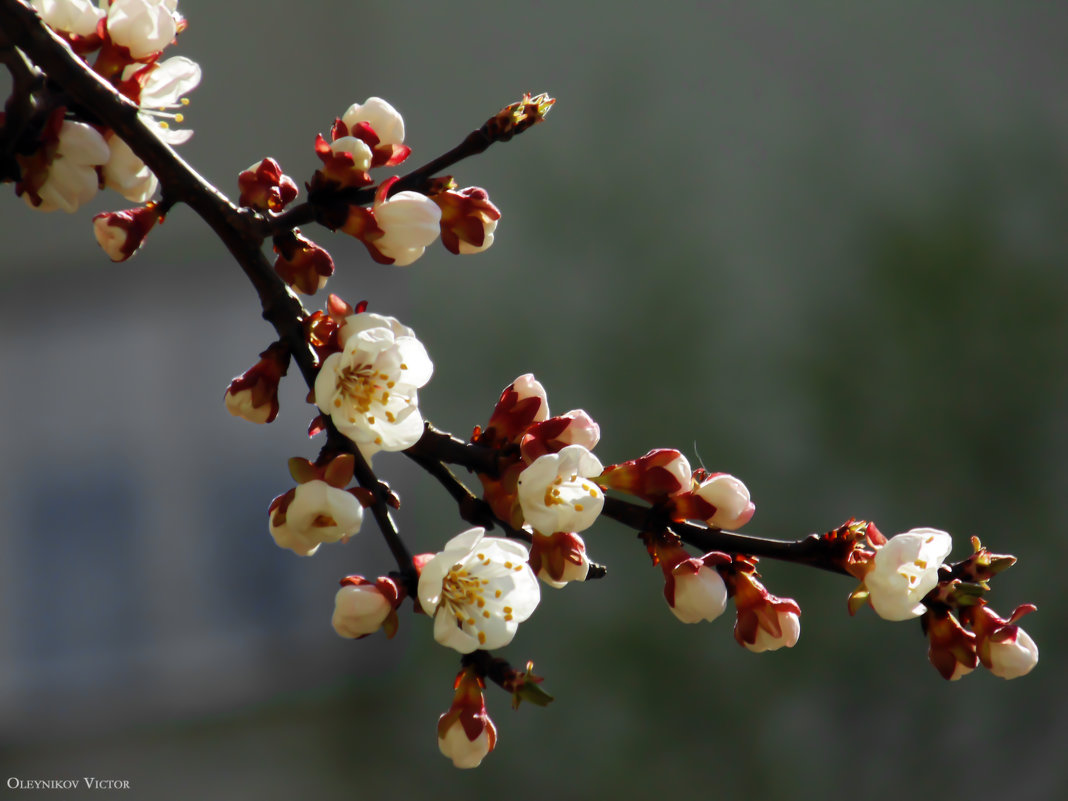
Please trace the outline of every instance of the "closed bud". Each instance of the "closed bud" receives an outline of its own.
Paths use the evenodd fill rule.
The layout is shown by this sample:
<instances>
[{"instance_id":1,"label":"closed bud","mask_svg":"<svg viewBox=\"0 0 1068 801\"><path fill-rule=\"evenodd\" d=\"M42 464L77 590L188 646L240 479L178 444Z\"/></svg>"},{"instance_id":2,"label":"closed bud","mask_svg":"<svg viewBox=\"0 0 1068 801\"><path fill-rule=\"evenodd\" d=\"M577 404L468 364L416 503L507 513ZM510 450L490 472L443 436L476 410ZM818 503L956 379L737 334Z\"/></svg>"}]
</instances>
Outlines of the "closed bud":
<instances>
[{"instance_id":1,"label":"closed bud","mask_svg":"<svg viewBox=\"0 0 1068 801\"><path fill-rule=\"evenodd\" d=\"M454 699L449 710L438 719L437 732L439 749L443 755L451 759L455 767L463 769L476 768L495 747L497 738L496 728L486 711L481 682L469 667L457 677Z\"/></svg>"},{"instance_id":2,"label":"closed bud","mask_svg":"<svg viewBox=\"0 0 1068 801\"><path fill-rule=\"evenodd\" d=\"M144 207L115 212L100 213L93 218L94 234L101 247L113 262L122 262L129 258L140 248L149 232L160 219L156 204L150 203Z\"/></svg>"},{"instance_id":3,"label":"closed bud","mask_svg":"<svg viewBox=\"0 0 1068 801\"><path fill-rule=\"evenodd\" d=\"M441 209L440 227L443 245L452 253L467 255L481 252L489 248L494 240L494 235L501 213L489 199L485 190L479 187L469 187L459 190L445 190L430 197Z\"/></svg>"},{"instance_id":4,"label":"closed bud","mask_svg":"<svg viewBox=\"0 0 1068 801\"><path fill-rule=\"evenodd\" d=\"M263 211L278 212L297 197L299 190L294 181L282 172L280 165L272 158L265 158L258 164L254 164L238 175L238 184L240 192L239 205L251 207Z\"/></svg>"},{"instance_id":5,"label":"closed bud","mask_svg":"<svg viewBox=\"0 0 1068 801\"><path fill-rule=\"evenodd\" d=\"M388 638L392 638L397 629L396 609L403 597L403 592L391 578L380 578L374 583L360 576L353 575L341 580L342 587L335 596L335 609L331 623L339 636L351 639L366 637L384 628Z\"/></svg>"},{"instance_id":6,"label":"closed bud","mask_svg":"<svg viewBox=\"0 0 1068 801\"><path fill-rule=\"evenodd\" d=\"M597 481L604 486L639 497L652 503L658 503L669 497L689 491L693 484L691 467L685 456L675 449L653 449L640 458L607 467Z\"/></svg>"},{"instance_id":7,"label":"closed bud","mask_svg":"<svg viewBox=\"0 0 1068 801\"><path fill-rule=\"evenodd\" d=\"M243 375L233 378L225 393L224 400L228 411L233 415L258 424L273 422L279 411L278 388L281 377L287 373L289 358L289 352L281 343L274 343L260 354L260 360Z\"/></svg>"}]
</instances>

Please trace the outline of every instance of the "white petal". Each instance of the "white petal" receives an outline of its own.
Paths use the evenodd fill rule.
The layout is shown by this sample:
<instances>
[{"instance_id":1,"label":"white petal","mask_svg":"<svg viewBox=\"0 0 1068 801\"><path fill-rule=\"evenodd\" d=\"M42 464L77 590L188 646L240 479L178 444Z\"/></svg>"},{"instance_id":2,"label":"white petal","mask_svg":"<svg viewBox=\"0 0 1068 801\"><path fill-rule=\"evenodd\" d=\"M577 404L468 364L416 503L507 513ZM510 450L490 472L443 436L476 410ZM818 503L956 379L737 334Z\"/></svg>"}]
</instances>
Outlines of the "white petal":
<instances>
[{"instance_id":1,"label":"white petal","mask_svg":"<svg viewBox=\"0 0 1068 801\"><path fill-rule=\"evenodd\" d=\"M465 631L459 626L455 617L444 605L436 613L434 619L434 638L439 644L452 648L460 653L471 653L480 647L478 639Z\"/></svg>"},{"instance_id":2,"label":"white petal","mask_svg":"<svg viewBox=\"0 0 1068 801\"><path fill-rule=\"evenodd\" d=\"M180 98L194 89L201 82L202 72L200 66L190 59L180 56L175 56L160 62L156 68L150 72L141 93L140 104L143 108L152 109L171 106L179 102Z\"/></svg>"}]
</instances>

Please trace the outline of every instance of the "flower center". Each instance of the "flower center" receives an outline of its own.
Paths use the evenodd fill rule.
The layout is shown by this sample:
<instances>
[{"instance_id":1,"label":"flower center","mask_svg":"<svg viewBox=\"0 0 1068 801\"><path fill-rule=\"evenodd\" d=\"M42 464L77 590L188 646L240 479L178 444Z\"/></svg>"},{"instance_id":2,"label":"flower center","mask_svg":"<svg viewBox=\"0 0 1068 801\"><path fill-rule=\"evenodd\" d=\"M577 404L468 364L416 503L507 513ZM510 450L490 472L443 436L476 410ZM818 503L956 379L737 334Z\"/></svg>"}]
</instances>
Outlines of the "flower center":
<instances>
[{"instance_id":1,"label":"flower center","mask_svg":"<svg viewBox=\"0 0 1068 801\"><path fill-rule=\"evenodd\" d=\"M596 499L599 491L595 484L580 478L574 472L566 483L562 476L558 476L546 489L544 495L544 503L546 507L563 504L571 505L576 511L581 512L584 508L583 503L586 497Z\"/></svg>"},{"instance_id":2,"label":"flower center","mask_svg":"<svg viewBox=\"0 0 1068 801\"><path fill-rule=\"evenodd\" d=\"M486 635L479 627L480 619L491 619L491 612L487 607L484 591L490 581L473 575L462 564L456 563L445 577L443 581L441 602L455 618L458 625L472 627L480 645L486 642ZM483 557L483 564L489 564L489 560ZM510 614L511 608L505 607L505 612ZM510 620L512 615L506 614L505 619ZM497 596L501 594L498 589Z\"/></svg>"},{"instance_id":3,"label":"flower center","mask_svg":"<svg viewBox=\"0 0 1068 801\"><path fill-rule=\"evenodd\" d=\"M357 413L366 414L376 400L383 403L388 399L389 391L375 379L386 378L383 374L376 374L372 364L346 365L337 372L336 387L339 397L335 398L334 405L339 408L342 404L342 398L349 402Z\"/></svg>"}]
</instances>

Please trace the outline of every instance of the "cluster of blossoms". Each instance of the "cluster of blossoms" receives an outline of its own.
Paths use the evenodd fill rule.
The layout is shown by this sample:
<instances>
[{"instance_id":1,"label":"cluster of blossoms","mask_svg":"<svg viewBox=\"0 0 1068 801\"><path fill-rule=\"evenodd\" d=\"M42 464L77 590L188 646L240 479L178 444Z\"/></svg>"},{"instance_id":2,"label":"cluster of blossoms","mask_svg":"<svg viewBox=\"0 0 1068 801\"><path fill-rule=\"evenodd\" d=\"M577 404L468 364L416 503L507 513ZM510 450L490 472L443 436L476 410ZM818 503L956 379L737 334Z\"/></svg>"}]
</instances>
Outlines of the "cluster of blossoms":
<instances>
[{"instance_id":1,"label":"cluster of blossoms","mask_svg":"<svg viewBox=\"0 0 1068 801\"><path fill-rule=\"evenodd\" d=\"M390 176L376 186L370 170L383 167L395 167L405 162L412 150L404 144L405 124L402 115L383 98L373 97L350 106L332 125L330 142L320 133L315 139L315 152L322 164L307 183L309 204L317 210L317 219L330 228L354 236L364 244L375 261L396 266L411 266L439 236L447 249L455 254L474 254L491 247L500 212L480 187L459 188L449 175L427 180L426 192L398 188L399 176ZM274 266L279 277L297 293L311 295L322 289L336 268L328 252L301 234L299 228L284 228L274 235L274 247L278 256ZM278 215L300 194L296 184L272 158L266 158L239 174L240 205L271 215Z\"/></svg>"},{"instance_id":2,"label":"cluster of blossoms","mask_svg":"<svg viewBox=\"0 0 1068 801\"><path fill-rule=\"evenodd\" d=\"M608 467L600 479L605 487L639 497L651 504L651 510L669 523L662 529L642 533L654 565L660 565L665 578L664 595L672 614L685 624L716 620L726 609L728 599L733 597L737 614L733 633L737 642L754 653L795 646L800 634L800 608L794 600L771 595L759 580L755 557L711 551L695 558L686 551L679 536L671 530L671 523L694 520L716 529L735 529L750 521L756 509L743 481L729 474L693 470L685 456L675 449L655 449L636 459Z\"/></svg>"},{"instance_id":3,"label":"cluster of blossoms","mask_svg":"<svg viewBox=\"0 0 1068 801\"><path fill-rule=\"evenodd\" d=\"M892 621L920 618L929 641L929 660L945 679L956 680L973 671L980 663L994 674L1007 680L1025 675L1038 663L1038 647L1016 621L1036 608L1031 604L1020 605L1005 620L993 611L982 596L989 590L989 579L1014 564L1014 557L989 553L976 538L972 539L973 555L951 566L943 563L953 547L949 533L931 528L918 528L886 539L872 523L851 521L825 537L846 547L841 565L862 582L849 598L851 614L867 602L881 618Z\"/></svg>"},{"instance_id":4,"label":"cluster of blossoms","mask_svg":"<svg viewBox=\"0 0 1068 801\"><path fill-rule=\"evenodd\" d=\"M601 435L598 424L581 408L552 417L545 388L528 373L504 389L486 425L476 427L467 446L479 451L481 469L470 464L482 486L482 501L509 537L491 537L479 526L452 537L438 553L414 556L407 580L403 571L371 581L359 575L343 578L335 600L333 627L344 638L362 638L382 629L394 635L400 603L411 595L414 610L433 618L433 635L439 643L468 657L507 646L540 601L539 580L554 589L589 578L593 569L582 536L606 510L609 490L645 500L641 519L648 522L640 535L664 579L664 596L671 613L684 624L716 620L733 600L736 613L733 631L736 643L755 653L793 647L799 641L801 609L795 600L770 594L759 578L756 556L741 550L712 550L694 557L686 547L744 525L756 511L745 483L731 475L692 469L686 457L675 449L655 449L638 458L604 467L593 453ZM944 562L952 547L948 533L919 528L887 540L872 523L851 521L807 543L821 551L824 566L858 577L862 584L849 596L851 613L866 603L887 620L921 619L930 641L930 659L946 678L956 679L982 663L998 676L1012 678L1027 673L1037 663L1037 646L1015 622L1033 606L1021 606L1006 620L996 615L981 597L988 578L1014 561L976 547L974 556L951 567ZM417 445L423 428L414 393L430 373L429 360L411 330L392 319L354 310L332 295L326 312L313 315L308 339L324 355L313 396L323 415L312 428L319 431L326 417L367 458L378 450L407 450ZM271 503L271 532L278 544L301 554L314 553L320 543L341 541L358 529L363 506L373 502L369 492L343 488L352 478L351 461L321 454L318 466L294 459L298 487ZM487 672L467 662L457 679L454 703L438 724L440 750L459 767L475 767L495 747L497 730L488 716L482 690ZM539 680L506 668L497 683L529 693ZM278 374L266 352L257 374ZM403 400L391 407L391 393L398 388ZM405 364L418 381L405 384ZM405 424L402 411L420 424Z\"/></svg>"},{"instance_id":5,"label":"cluster of blossoms","mask_svg":"<svg viewBox=\"0 0 1068 801\"><path fill-rule=\"evenodd\" d=\"M99 6L87 0L33 0L31 5L51 29L65 40L76 54L87 61L93 56L92 69L126 98L138 106L159 137L170 144L179 144L190 138L192 131L171 128L171 122L183 122L180 110L188 101L183 97L200 83L201 71L195 62L180 56L161 60L163 51L187 25L177 8L177 0L101 0ZM111 188L133 203L146 204L158 190L158 179L122 139L95 119L79 116L44 88L37 102L49 110L41 126L27 125L22 132L15 157L19 167L15 190L30 207L43 211L63 210L70 213L93 198L100 188ZM151 204L143 208L99 216L93 222L98 241L113 260L127 259L160 215ZM0 125L8 121L0 113Z\"/></svg>"},{"instance_id":6,"label":"cluster of blossoms","mask_svg":"<svg viewBox=\"0 0 1068 801\"><path fill-rule=\"evenodd\" d=\"M496 745L497 728L488 716L483 690L488 679L511 693L513 704L549 702L529 661L521 671L489 653L510 644L541 601L542 584L556 589L603 576L606 569L590 561L583 535L604 515L634 528L661 572L667 609L684 624L714 621L735 603L734 639L753 653L794 647L800 636L800 608L795 600L770 594L757 571L758 558L779 558L853 576L861 583L848 598L851 614L866 604L887 621L919 619L928 637L930 661L946 679L956 680L982 664L997 676L1015 679L1037 664L1038 647L1017 621L1035 607L1025 603L1003 619L985 601L990 579L1016 559L988 552L975 538L971 557L947 565L952 539L943 531L920 527L888 539L871 523L852 520L825 534L790 543L736 534L756 510L745 483L730 474L693 469L681 451L663 448L605 467L593 452L600 440L600 425L582 408L551 416L545 388L529 373L504 388L485 426L476 426L467 442L437 431L424 420L418 397L435 370L426 349L410 326L329 295L324 311L307 312L294 293L311 295L323 289L336 269L330 254L295 227L312 221L357 237L377 263L410 266L438 237L453 254L481 253L493 244L500 213L480 187L459 188L450 176L429 175L430 166L375 182L371 170L401 166L409 156L404 120L389 102L375 96L350 106L313 145L321 164L306 184L308 202L292 207L301 190L274 159L266 158L238 174L239 204L224 204L227 223L240 216L249 273L279 337L224 392L230 413L260 425L277 419L279 383L294 360L309 386L308 402L317 410L307 433L326 437L316 459L290 458L291 487L268 504L268 530L276 545L306 558L358 534L369 509L397 561L397 571L375 578L345 575L335 596L332 626L347 640L398 631L400 607L410 598L412 611L431 619L434 640L461 655L452 704L437 722L438 747L458 768L475 768ZM4 140L16 142L17 190L34 209L74 211L101 187L113 188L140 207L96 216L95 235L116 262L131 257L167 209L152 200L160 182L130 147L96 119L79 118L40 82L35 125L16 118L20 103L9 101ZM201 77L193 61L160 56L185 25L174 0L34 0L32 7L83 61L95 53L92 69L139 109L165 144L189 138L156 118L182 119L175 110ZM405 452L447 488L471 527L450 537L437 552L410 554L388 514L401 500L370 468L379 452ZM554 101L544 95L524 95L431 165L447 164L512 137L543 120ZM478 496L452 474L450 463L472 471L482 487ZM277 256L272 266L260 250L269 236Z\"/></svg>"}]
</instances>

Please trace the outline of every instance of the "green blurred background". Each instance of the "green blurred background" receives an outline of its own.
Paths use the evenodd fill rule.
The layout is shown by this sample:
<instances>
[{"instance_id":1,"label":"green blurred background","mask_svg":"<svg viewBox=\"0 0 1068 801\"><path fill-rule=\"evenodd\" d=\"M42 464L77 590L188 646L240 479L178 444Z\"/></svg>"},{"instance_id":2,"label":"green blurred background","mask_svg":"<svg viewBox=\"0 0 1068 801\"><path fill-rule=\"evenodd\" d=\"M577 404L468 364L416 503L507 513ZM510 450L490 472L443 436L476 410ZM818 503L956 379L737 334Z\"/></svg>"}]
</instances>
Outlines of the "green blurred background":
<instances>
[{"instance_id":1,"label":"green blurred background","mask_svg":"<svg viewBox=\"0 0 1068 801\"><path fill-rule=\"evenodd\" d=\"M949 685L929 666L919 625L845 614L852 581L767 562L763 572L771 592L796 597L804 610L802 640L793 650L754 656L733 644L730 619L684 627L662 605L661 580L631 532L605 520L586 536L593 557L610 566L606 581L545 592L542 606L503 654L519 664L532 657L557 703L511 712L503 692L487 692L500 746L477 771L458 772L437 753L433 726L450 701L456 658L433 643L427 621L404 616L398 638L340 641L328 626L337 577L391 568L373 529L305 561L274 547L265 531L266 504L290 485L284 460L316 451L302 434L309 413L296 377L284 388L281 418L266 430L229 418L219 401L229 378L247 368L271 338L241 273L187 208L177 207L131 263L110 265L92 244L90 213L126 205L110 192L74 218L30 213L9 189L0 203L0 404L6 473L0 500L0 777L129 779L127 798L492 798L701 796L752 799L925 798L963 794L1051 800L1068 796L1068 695L1063 688L1068 366L1068 105L1067 6L1041 2L575 3L181 1L190 26L173 51L201 62L205 76L186 117L196 134L180 153L232 197L238 171L270 154L301 184L316 167L312 140L353 102L380 94L404 113L416 166L443 151L523 91L547 91L560 99L546 124L453 170L461 185L485 185L504 215L491 251L460 259L437 247L403 271L372 264L359 242L307 228L340 265L330 290L410 323L429 347L437 373L421 396L428 419L463 436L487 417L502 386L531 371L547 386L553 411L585 407L603 426L598 456L607 464L665 446L746 480L758 507L751 531L789 539L834 527L850 516L874 519L888 535L924 524L950 530L961 558L972 535L1021 563L996 581L990 602L1001 612L1035 601L1040 611L1024 622L1043 651L1033 675L1008 683L982 671ZM415 550L434 550L461 527L446 495L399 457L378 456L375 467L403 494L402 524Z\"/></svg>"}]
</instances>

